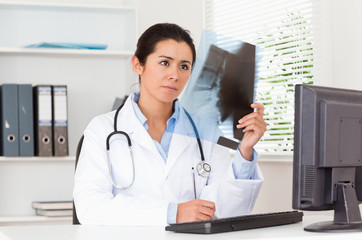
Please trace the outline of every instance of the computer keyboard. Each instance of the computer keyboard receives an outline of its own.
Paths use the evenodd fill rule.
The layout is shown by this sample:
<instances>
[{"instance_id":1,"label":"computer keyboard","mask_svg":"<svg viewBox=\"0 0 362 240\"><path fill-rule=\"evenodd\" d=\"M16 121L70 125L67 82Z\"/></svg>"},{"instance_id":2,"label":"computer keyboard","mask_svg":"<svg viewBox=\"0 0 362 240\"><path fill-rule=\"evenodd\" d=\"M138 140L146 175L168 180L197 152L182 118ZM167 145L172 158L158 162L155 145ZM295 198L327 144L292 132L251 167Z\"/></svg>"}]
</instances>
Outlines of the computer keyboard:
<instances>
[{"instance_id":1,"label":"computer keyboard","mask_svg":"<svg viewBox=\"0 0 362 240\"><path fill-rule=\"evenodd\" d=\"M302 221L303 213L298 211L287 211L285 212L276 212L259 214L255 214L239 216L235 217L214 219L208 220L173 224L166 226L165 230L170 231L186 233L194 233L207 234L225 232L259 228L275 226L288 224L295 223Z\"/></svg>"}]
</instances>

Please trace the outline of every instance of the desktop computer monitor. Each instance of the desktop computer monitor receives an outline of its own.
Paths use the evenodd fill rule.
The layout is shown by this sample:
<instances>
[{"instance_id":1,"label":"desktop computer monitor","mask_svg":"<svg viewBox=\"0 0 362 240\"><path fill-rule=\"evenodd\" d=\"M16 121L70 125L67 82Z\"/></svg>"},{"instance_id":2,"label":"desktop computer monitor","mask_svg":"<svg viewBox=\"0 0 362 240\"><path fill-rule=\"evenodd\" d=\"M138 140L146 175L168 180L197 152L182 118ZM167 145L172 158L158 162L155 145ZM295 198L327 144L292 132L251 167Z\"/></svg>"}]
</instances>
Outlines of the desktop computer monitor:
<instances>
[{"instance_id":1,"label":"desktop computer monitor","mask_svg":"<svg viewBox=\"0 0 362 240\"><path fill-rule=\"evenodd\" d=\"M362 225L359 204L362 200L362 91L324 87L312 85L295 85L295 118L294 141L293 172L293 208L301 210L334 210L334 221L316 223L306 227L305 230L329 232L338 231L362 231Z\"/></svg>"}]
</instances>

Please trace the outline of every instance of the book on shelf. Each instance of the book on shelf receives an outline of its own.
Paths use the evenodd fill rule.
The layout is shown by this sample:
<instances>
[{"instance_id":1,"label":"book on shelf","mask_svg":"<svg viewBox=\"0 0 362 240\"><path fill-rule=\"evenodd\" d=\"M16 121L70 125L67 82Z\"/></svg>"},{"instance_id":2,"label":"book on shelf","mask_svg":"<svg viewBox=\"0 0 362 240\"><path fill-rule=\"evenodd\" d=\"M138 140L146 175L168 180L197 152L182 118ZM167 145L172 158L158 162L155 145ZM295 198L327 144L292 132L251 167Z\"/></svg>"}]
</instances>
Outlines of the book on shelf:
<instances>
[{"instance_id":1,"label":"book on shelf","mask_svg":"<svg viewBox=\"0 0 362 240\"><path fill-rule=\"evenodd\" d=\"M55 217L61 217L72 216L73 212L71 209L52 210L38 209L36 209L36 215L40 216Z\"/></svg>"},{"instance_id":2,"label":"book on shelf","mask_svg":"<svg viewBox=\"0 0 362 240\"><path fill-rule=\"evenodd\" d=\"M37 210L72 210L73 208L73 202L71 201L33 201L32 203L32 207Z\"/></svg>"}]
</instances>

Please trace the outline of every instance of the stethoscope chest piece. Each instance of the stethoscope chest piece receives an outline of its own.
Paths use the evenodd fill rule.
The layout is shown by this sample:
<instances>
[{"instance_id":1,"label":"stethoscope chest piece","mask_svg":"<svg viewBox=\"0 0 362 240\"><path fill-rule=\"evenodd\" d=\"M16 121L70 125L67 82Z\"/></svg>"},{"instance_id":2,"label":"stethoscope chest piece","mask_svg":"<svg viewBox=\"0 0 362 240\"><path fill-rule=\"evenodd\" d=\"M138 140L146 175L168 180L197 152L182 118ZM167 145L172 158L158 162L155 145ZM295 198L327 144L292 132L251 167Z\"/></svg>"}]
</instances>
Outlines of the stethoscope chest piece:
<instances>
[{"instance_id":1,"label":"stethoscope chest piece","mask_svg":"<svg viewBox=\"0 0 362 240\"><path fill-rule=\"evenodd\" d=\"M203 161L201 161L201 162L197 164L196 169L199 175L205 178L208 178L210 174L211 170L211 166L207 163Z\"/></svg>"}]
</instances>

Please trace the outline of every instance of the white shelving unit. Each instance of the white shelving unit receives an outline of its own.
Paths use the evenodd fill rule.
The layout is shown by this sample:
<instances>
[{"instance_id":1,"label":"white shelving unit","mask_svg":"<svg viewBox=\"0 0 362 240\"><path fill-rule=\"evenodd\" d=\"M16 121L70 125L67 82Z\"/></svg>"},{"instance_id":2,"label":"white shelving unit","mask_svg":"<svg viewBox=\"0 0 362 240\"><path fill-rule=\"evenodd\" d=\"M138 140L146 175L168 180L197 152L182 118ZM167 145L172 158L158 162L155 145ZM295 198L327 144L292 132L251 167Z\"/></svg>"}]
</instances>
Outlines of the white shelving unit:
<instances>
[{"instance_id":1,"label":"white shelving unit","mask_svg":"<svg viewBox=\"0 0 362 240\"><path fill-rule=\"evenodd\" d=\"M131 92L131 86L138 81L131 68L131 59L135 49L138 32L138 11L134 7L114 5L76 4L57 2L47 2L39 3L31 1L23 2L0 1L0 84L7 83L29 83L33 85L44 84L64 84L68 86L68 115L69 157L0 157L0 225L34 224L58 222L52 218L41 217L35 216L35 212L31 207L31 201L45 201L68 200L72 199L74 167L74 157L78 141L88 123L95 116L110 111L116 97L122 97ZM35 44L42 42L58 42L107 44L107 50L91 50L40 48L25 48L30 44ZM71 222L71 218L61 218L59 222Z\"/></svg>"}]
</instances>

